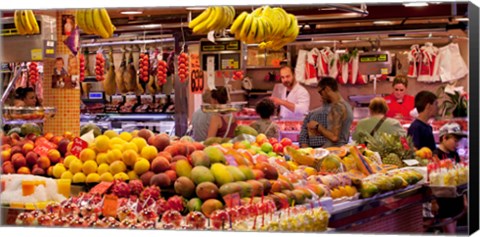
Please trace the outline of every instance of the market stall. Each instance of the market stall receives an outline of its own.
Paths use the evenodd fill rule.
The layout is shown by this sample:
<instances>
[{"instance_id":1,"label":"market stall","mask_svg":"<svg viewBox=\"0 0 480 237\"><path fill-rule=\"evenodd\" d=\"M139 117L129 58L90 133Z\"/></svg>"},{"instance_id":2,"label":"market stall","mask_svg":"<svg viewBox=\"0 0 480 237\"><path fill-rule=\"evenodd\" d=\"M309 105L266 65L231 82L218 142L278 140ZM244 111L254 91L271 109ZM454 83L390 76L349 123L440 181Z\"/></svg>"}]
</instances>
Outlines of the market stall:
<instances>
[{"instance_id":1,"label":"market stall","mask_svg":"<svg viewBox=\"0 0 480 237\"><path fill-rule=\"evenodd\" d=\"M367 107L372 97L389 95L392 90L392 79L401 75L409 76L408 94L414 95L423 89L438 92L440 112L429 122L438 145L441 126L454 122L460 125L457 133L468 133L467 107L468 103L468 36L463 18L467 10L467 4L455 3L456 15L452 17L449 4L435 4L422 13L414 13L402 8L390 18L381 13L390 6L361 5L360 7L334 4L336 14L318 13L323 6L304 9L300 6L256 6L252 8L225 6L208 7L199 11L181 7L171 11L159 8L147 9L138 16L127 18L117 9L94 9L34 11L26 10L13 11L5 15L13 24L1 37L9 44L29 44L21 53L6 50L2 65L2 78L8 79L2 99L2 125L23 124L19 129L4 128L2 135L1 225L213 230L384 233L426 233L424 206L439 198L462 198L468 190L468 141L459 140L457 161L441 160L427 148L415 149L410 136L379 134L368 138L368 144L357 144L351 138L347 145L325 148L299 147L299 136L304 120L279 117L277 107L271 120L279 126L279 138L269 138L248 125L260 119L254 108L261 99L279 96L280 70L283 65L292 65L296 80L310 96L309 112L324 106L316 84L325 76L333 77L339 85L339 94L352 105L354 119L350 130L352 135L358 121L369 116ZM233 137L211 137L195 142L190 135L193 111L211 115L233 116L236 127ZM34 86L44 107L10 107L6 97L24 84ZM227 88L228 104L202 103L202 92L218 87ZM448 59L439 52L453 48L460 70L446 70ZM397 118L405 129L414 121L413 117ZM33 44L22 43L27 37ZM232 118L226 125L228 131L232 123ZM391 20L386 25L378 20Z\"/></svg>"}]
</instances>

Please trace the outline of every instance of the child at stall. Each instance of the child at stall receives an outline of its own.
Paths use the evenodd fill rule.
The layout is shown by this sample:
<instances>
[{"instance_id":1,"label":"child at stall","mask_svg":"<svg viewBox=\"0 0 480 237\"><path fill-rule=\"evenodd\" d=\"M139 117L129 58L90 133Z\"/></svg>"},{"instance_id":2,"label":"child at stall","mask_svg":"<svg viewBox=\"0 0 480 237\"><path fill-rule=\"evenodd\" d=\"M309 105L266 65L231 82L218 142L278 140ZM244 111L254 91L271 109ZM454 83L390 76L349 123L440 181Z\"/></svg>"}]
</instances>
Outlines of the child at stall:
<instances>
[{"instance_id":1,"label":"child at stall","mask_svg":"<svg viewBox=\"0 0 480 237\"><path fill-rule=\"evenodd\" d=\"M436 146L433 134L433 128L430 126L428 121L436 116L438 112L437 96L433 93L429 91L420 91L415 97L415 107L418 112L418 117L413 121L408 129L408 135L412 137L414 145L416 149L420 149L424 147L428 147L432 151L436 149Z\"/></svg>"},{"instance_id":2,"label":"child at stall","mask_svg":"<svg viewBox=\"0 0 480 237\"><path fill-rule=\"evenodd\" d=\"M442 126L439 131L439 136L440 142L437 148L433 152L434 156L437 156L441 160L447 159L451 159L457 162L461 162L459 155L456 150L457 149L458 142L463 138L468 136L462 132L459 124L455 123L450 123ZM444 233L456 233L457 220L459 216L467 205L466 195L454 198L436 198L436 204L438 204L438 212L436 215L437 218L441 219L442 222L449 223L445 225L444 224L443 229ZM432 203L435 205L435 202Z\"/></svg>"},{"instance_id":3,"label":"child at stall","mask_svg":"<svg viewBox=\"0 0 480 237\"><path fill-rule=\"evenodd\" d=\"M267 98L262 100L258 102L255 109L257 114L261 117L261 119L254 122L250 125L253 128L259 133L263 133L264 134L269 138L279 138L279 128L277 124L271 120L271 116L274 114L275 110L275 105L272 100L271 100Z\"/></svg>"}]
</instances>

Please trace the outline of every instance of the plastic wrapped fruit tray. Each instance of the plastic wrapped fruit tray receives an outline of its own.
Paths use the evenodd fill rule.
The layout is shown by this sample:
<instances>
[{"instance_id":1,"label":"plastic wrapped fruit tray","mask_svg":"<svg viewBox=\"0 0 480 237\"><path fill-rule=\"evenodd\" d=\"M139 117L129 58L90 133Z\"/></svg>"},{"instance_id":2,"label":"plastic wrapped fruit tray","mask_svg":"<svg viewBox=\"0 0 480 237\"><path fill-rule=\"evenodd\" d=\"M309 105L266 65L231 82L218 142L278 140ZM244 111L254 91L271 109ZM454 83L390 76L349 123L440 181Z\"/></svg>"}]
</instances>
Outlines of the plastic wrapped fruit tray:
<instances>
[{"instance_id":1,"label":"plastic wrapped fruit tray","mask_svg":"<svg viewBox=\"0 0 480 237\"><path fill-rule=\"evenodd\" d=\"M40 120L45 118L49 118L54 116L57 110L53 107L21 107L5 106L3 109L3 118L6 120Z\"/></svg>"},{"instance_id":2,"label":"plastic wrapped fruit tray","mask_svg":"<svg viewBox=\"0 0 480 237\"><path fill-rule=\"evenodd\" d=\"M203 112L208 113L228 113L241 111L244 106L247 103L243 102L245 103L239 103L219 104L202 104L201 108Z\"/></svg>"}]
</instances>

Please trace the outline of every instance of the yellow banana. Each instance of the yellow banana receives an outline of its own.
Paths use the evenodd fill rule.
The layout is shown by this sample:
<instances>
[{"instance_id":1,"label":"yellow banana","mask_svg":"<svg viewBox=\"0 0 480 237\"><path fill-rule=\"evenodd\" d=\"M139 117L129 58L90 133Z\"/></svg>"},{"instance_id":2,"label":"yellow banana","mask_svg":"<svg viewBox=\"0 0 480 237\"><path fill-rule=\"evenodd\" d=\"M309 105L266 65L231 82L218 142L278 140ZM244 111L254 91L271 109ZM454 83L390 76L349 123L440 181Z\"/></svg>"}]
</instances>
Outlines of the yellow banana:
<instances>
[{"instance_id":1,"label":"yellow banana","mask_svg":"<svg viewBox=\"0 0 480 237\"><path fill-rule=\"evenodd\" d=\"M214 6L214 11L212 16L208 22L207 27L206 25L207 31L209 31L214 30L215 28L219 23L219 19L221 19L222 15L222 8L218 6L216 6L215 8Z\"/></svg>"},{"instance_id":2,"label":"yellow banana","mask_svg":"<svg viewBox=\"0 0 480 237\"><path fill-rule=\"evenodd\" d=\"M28 20L32 26L34 30L31 32L36 34L40 32L39 26L34 14L32 10L26 10L26 12Z\"/></svg>"},{"instance_id":3,"label":"yellow banana","mask_svg":"<svg viewBox=\"0 0 480 237\"><path fill-rule=\"evenodd\" d=\"M239 37L240 37L242 41L247 41L248 32L251 26L253 18L253 15L249 13L245 20L243 24L242 29L240 31Z\"/></svg>"},{"instance_id":4,"label":"yellow banana","mask_svg":"<svg viewBox=\"0 0 480 237\"><path fill-rule=\"evenodd\" d=\"M286 25L284 19L281 14L278 10L278 8L273 8L272 10L274 13L274 19L273 23L275 27L275 31L272 33L274 38L279 39L283 36L283 30Z\"/></svg>"},{"instance_id":5,"label":"yellow banana","mask_svg":"<svg viewBox=\"0 0 480 237\"><path fill-rule=\"evenodd\" d=\"M192 29L200 23L207 20L212 12L213 11L213 7L208 7L207 9L202 12L202 13L192 20L190 21L188 26Z\"/></svg>"},{"instance_id":6,"label":"yellow banana","mask_svg":"<svg viewBox=\"0 0 480 237\"><path fill-rule=\"evenodd\" d=\"M17 30L20 35L24 35L26 34L25 29L22 22L20 18L21 12L20 14L20 10L15 10L14 13L14 23Z\"/></svg>"},{"instance_id":7,"label":"yellow banana","mask_svg":"<svg viewBox=\"0 0 480 237\"><path fill-rule=\"evenodd\" d=\"M254 10L251 14L256 17L262 16L261 15L263 11L264 7L258 7L258 8Z\"/></svg>"},{"instance_id":8,"label":"yellow banana","mask_svg":"<svg viewBox=\"0 0 480 237\"><path fill-rule=\"evenodd\" d=\"M258 23L257 28L257 33L255 39L256 42L262 42L264 40L265 36L265 20L264 22L263 18L257 18Z\"/></svg>"},{"instance_id":9,"label":"yellow banana","mask_svg":"<svg viewBox=\"0 0 480 237\"><path fill-rule=\"evenodd\" d=\"M24 27L26 35L27 34L32 34L33 31L33 27L30 23L27 16L26 11L27 10L21 10L20 13L21 13L21 17L20 18Z\"/></svg>"},{"instance_id":10,"label":"yellow banana","mask_svg":"<svg viewBox=\"0 0 480 237\"><path fill-rule=\"evenodd\" d=\"M228 27L231 23L232 15L232 13L229 7L227 6L223 6L222 9L223 14L225 15L223 21L218 27L218 29L224 29Z\"/></svg>"},{"instance_id":11,"label":"yellow banana","mask_svg":"<svg viewBox=\"0 0 480 237\"><path fill-rule=\"evenodd\" d=\"M282 27L282 36L285 33L288 28L289 26L290 28L292 21L291 23L291 19L288 15L283 8L277 8L277 11L280 15L285 23L284 22L284 26L288 26L286 27Z\"/></svg>"},{"instance_id":12,"label":"yellow banana","mask_svg":"<svg viewBox=\"0 0 480 237\"><path fill-rule=\"evenodd\" d=\"M237 33L241 28L246 18L249 14L245 11L243 11L235 20L232 25L230 29L230 32L237 34Z\"/></svg>"},{"instance_id":13,"label":"yellow banana","mask_svg":"<svg viewBox=\"0 0 480 237\"><path fill-rule=\"evenodd\" d=\"M112 37L115 29L114 25L112 23L108 13L106 9L104 8L99 9L100 12L99 12L103 25L109 36L109 38Z\"/></svg>"},{"instance_id":14,"label":"yellow banana","mask_svg":"<svg viewBox=\"0 0 480 237\"><path fill-rule=\"evenodd\" d=\"M254 43L253 42L257 33L258 23L258 18L254 16L252 16L253 18L252 23L250 29L248 33L247 41L250 43Z\"/></svg>"},{"instance_id":15,"label":"yellow banana","mask_svg":"<svg viewBox=\"0 0 480 237\"><path fill-rule=\"evenodd\" d=\"M85 19L86 27L90 33L91 34L95 34L99 35L98 32L96 32L93 16L93 10L95 9L87 9L84 11L85 17Z\"/></svg>"},{"instance_id":16,"label":"yellow banana","mask_svg":"<svg viewBox=\"0 0 480 237\"><path fill-rule=\"evenodd\" d=\"M103 38L110 38L110 34L103 22L102 19L100 11L100 9L93 9L93 21L96 33Z\"/></svg>"},{"instance_id":17,"label":"yellow banana","mask_svg":"<svg viewBox=\"0 0 480 237\"><path fill-rule=\"evenodd\" d=\"M298 27L298 23L294 15L290 14L288 16L290 19L291 24L289 26L284 34L285 37L289 37L293 35L295 31L295 27L299 28Z\"/></svg>"},{"instance_id":18,"label":"yellow banana","mask_svg":"<svg viewBox=\"0 0 480 237\"><path fill-rule=\"evenodd\" d=\"M76 9L75 15L75 19L78 26L84 33L89 34L90 34L86 26L84 10L79 10L81 9L77 10Z\"/></svg>"}]
</instances>

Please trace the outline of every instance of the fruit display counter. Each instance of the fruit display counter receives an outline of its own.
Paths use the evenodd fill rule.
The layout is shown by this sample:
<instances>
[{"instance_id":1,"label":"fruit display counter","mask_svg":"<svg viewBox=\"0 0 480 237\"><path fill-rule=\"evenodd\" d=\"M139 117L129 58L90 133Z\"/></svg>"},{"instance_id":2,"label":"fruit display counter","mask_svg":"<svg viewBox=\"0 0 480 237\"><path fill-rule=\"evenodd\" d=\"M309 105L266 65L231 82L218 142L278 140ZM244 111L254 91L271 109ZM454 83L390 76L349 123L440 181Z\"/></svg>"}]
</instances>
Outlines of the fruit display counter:
<instances>
[{"instance_id":1,"label":"fruit display counter","mask_svg":"<svg viewBox=\"0 0 480 237\"><path fill-rule=\"evenodd\" d=\"M147 129L118 133L112 130L101 132L100 128L90 125L83 129L85 134L81 137L76 137L67 132L61 136L50 134L21 136L13 131L9 136L2 134L2 185L1 200L11 200L3 205L3 224L16 225L160 229L197 229L259 231L289 231L314 232L350 230L364 226L360 231L369 231L370 227L375 228L375 218L398 218L405 215L409 221L421 216L421 205L424 201L429 169L425 167L399 167L365 147L352 144L341 147L325 149L299 148L286 138L281 140L269 139L262 133L255 136L242 133L250 131L246 128L237 131L239 136L232 140L212 140L197 143L187 136L176 138L163 133L156 134ZM467 169L460 164L442 163L435 170L431 170L436 180L444 180L440 185L458 185L466 182ZM21 181L11 182L20 174L30 180L48 180L46 187L36 185L33 193L25 193ZM415 226L406 223L400 224L390 223L385 231L398 232L421 231L403 228ZM11 198L16 192L19 197L16 201ZM418 155L429 155L428 151Z\"/></svg>"}]
</instances>

